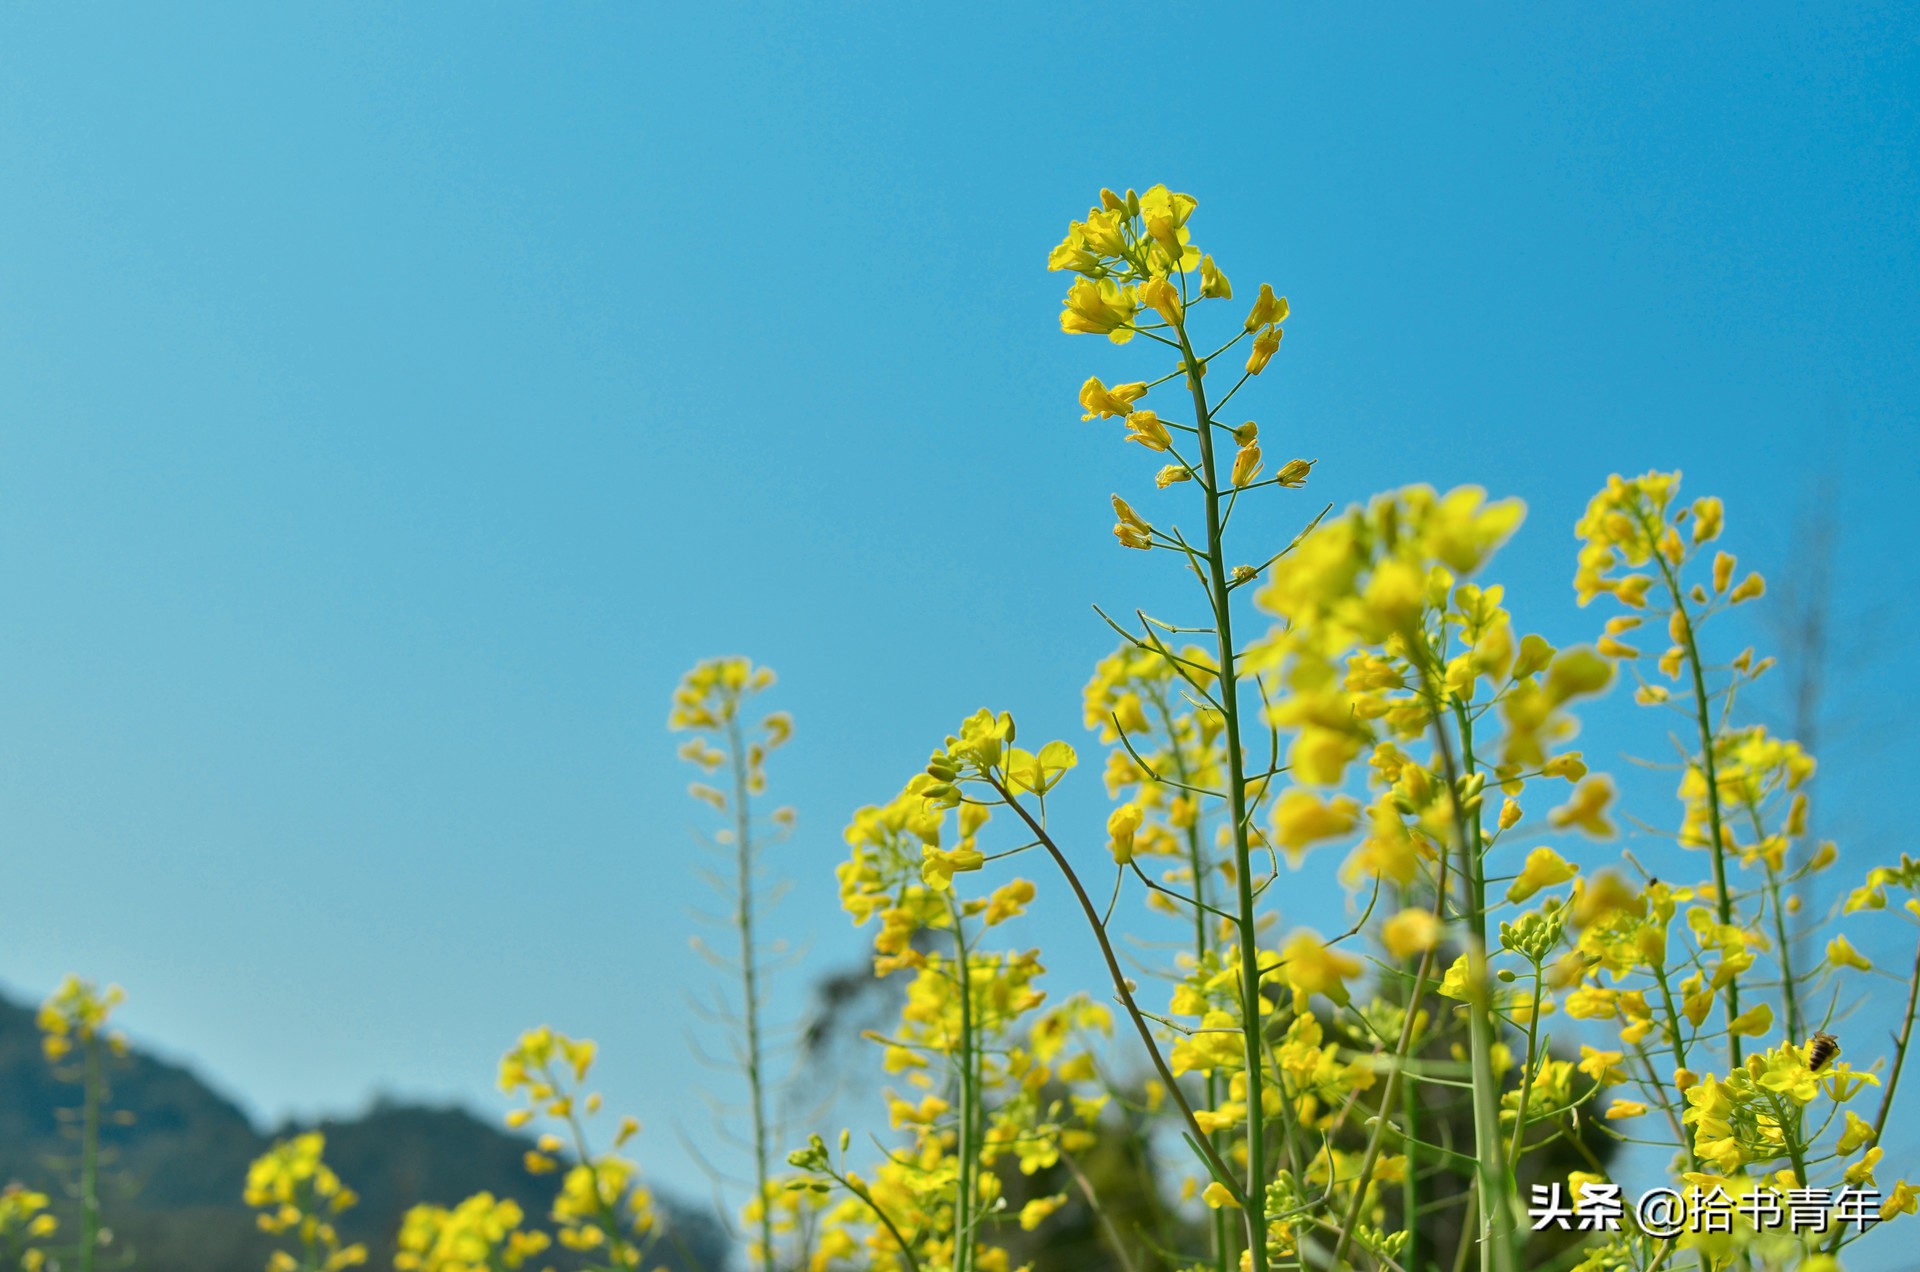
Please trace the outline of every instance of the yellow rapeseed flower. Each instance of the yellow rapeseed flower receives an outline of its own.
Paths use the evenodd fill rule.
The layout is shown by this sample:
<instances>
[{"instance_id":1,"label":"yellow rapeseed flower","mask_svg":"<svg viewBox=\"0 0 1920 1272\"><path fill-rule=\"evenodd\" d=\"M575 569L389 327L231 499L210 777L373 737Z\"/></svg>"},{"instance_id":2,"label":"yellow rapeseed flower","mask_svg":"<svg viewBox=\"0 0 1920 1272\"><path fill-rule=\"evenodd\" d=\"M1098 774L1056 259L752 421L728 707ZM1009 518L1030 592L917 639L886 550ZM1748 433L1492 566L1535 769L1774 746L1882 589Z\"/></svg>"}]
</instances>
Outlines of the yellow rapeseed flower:
<instances>
[{"instance_id":1,"label":"yellow rapeseed flower","mask_svg":"<svg viewBox=\"0 0 1920 1272\"><path fill-rule=\"evenodd\" d=\"M1328 801L1310 791L1295 787L1285 791L1276 802L1273 814L1273 827L1276 840L1295 857L1309 845L1348 834L1359 822L1359 804L1349 796L1339 795Z\"/></svg>"},{"instance_id":2,"label":"yellow rapeseed flower","mask_svg":"<svg viewBox=\"0 0 1920 1272\"><path fill-rule=\"evenodd\" d=\"M1303 929L1295 933L1281 952L1281 970L1285 978L1299 994L1320 994L1344 1006L1351 998L1344 981L1360 973L1363 967L1359 960L1324 944L1315 932Z\"/></svg>"},{"instance_id":3,"label":"yellow rapeseed flower","mask_svg":"<svg viewBox=\"0 0 1920 1272\"><path fill-rule=\"evenodd\" d=\"M1244 323L1244 331L1253 332L1265 327L1283 322L1290 314L1286 298L1276 296L1270 284L1261 283L1257 298ZM1277 334L1274 343L1278 345Z\"/></svg>"},{"instance_id":4,"label":"yellow rapeseed flower","mask_svg":"<svg viewBox=\"0 0 1920 1272\"><path fill-rule=\"evenodd\" d=\"M1247 486L1257 478L1261 465L1261 452L1257 442L1251 442L1241 445L1236 454L1230 477L1231 484L1236 488Z\"/></svg>"},{"instance_id":5,"label":"yellow rapeseed flower","mask_svg":"<svg viewBox=\"0 0 1920 1272\"><path fill-rule=\"evenodd\" d=\"M1396 958L1405 959L1433 948L1438 942L1443 932L1443 925L1430 909L1419 907L1410 907L1400 911L1386 920L1381 928L1381 938L1388 951Z\"/></svg>"},{"instance_id":6,"label":"yellow rapeseed flower","mask_svg":"<svg viewBox=\"0 0 1920 1272\"><path fill-rule=\"evenodd\" d=\"M1110 853L1117 864L1124 865L1132 860L1134 852L1134 838L1144 819L1141 809L1133 803L1127 803L1113 810L1107 821Z\"/></svg>"},{"instance_id":7,"label":"yellow rapeseed flower","mask_svg":"<svg viewBox=\"0 0 1920 1272\"><path fill-rule=\"evenodd\" d=\"M1844 935L1836 935L1826 946L1826 955L1829 963L1836 966L1847 966L1863 971L1872 971L1872 963L1856 949L1850 943Z\"/></svg>"},{"instance_id":8,"label":"yellow rapeseed flower","mask_svg":"<svg viewBox=\"0 0 1920 1272\"><path fill-rule=\"evenodd\" d=\"M1602 775L1589 778L1581 782L1568 802L1550 811L1549 822L1557 828L1577 827L1595 838L1610 838L1617 832L1605 814L1615 795L1612 780Z\"/></svg>"},{"instance_id":9,"label":"yellow rapeseed flower","mask_svg":"<svg viewBox=\"0 0 1920 1272\"><path fill-rule=\"evenodd\" d=\"M1229 280L1219 269L1210 255L1204 255L1201 261L1202 288L1201 295L1206 298L1232 299L1232 289Z\"/></svg>"},{"instance_id":10,"label":"yellow rapeseed flower","mask_svg":"<svg viewBox=\"0 0 1920 1272\"><path fill-rule=\"evenodd\" d=\"M1152 308L1170 325L1179 325L1184 315L1184 311L1178 292L1166 278L1155 278L1141 285L1138 292L1140 300Z\"/></svg>"},{"instance_id":11,"label":"yellow rapeseed flower","mask_svg":"<svg viewBox=\"0 0 1920 1272\"><path fill-rule=\"evenodd\" d=\"M1125 421L1129 434L1126 440L1139 443L1150 451L1165 452L1171 447L1171 437L1165 425L1153 410L1142 410L1128 414Z\"/></svg>"},{"instance_id":12,"label":"yellow rapeseed flower","mask_svg":"<svg viewBox=\"0 0 1920 1272\"><path fill-rule=\"evenodd\" d=\"M1132 412L1134 403L1147 394L1148 386L1143 382L1118 384L1108 388L1098 377L1090 377L1083 385L1078 398L1084 410L1083 419L1123 417Z\"/></svg>"},{"instance_id":13,"label":"yellow rapeseed flower","mask_svg":"<svg viewBox=\"0 0 1920 1272\"><path fill-rule=\"evenodd\" d=\"M1263 372L1279 348L1282 342L1282 328L1276 325L1264 329L1254 339L1246 366L1246 372L1251 375L1258 375Z\"/></svg>"},{"instance_id":14,"label":"yellow rapeseed flower","mask_svg":"<svg viewBox=\"0 0 1920 1272\"><path fill-rule=\"evenodd\" d=\"M1095 280L1083 278L1072 283L1059 320L1063 331L1070 334L1105 334L1114 344L1123 344L1132 339L1134 332L1133 323L1141 303L1137 291L1110 280Z\"/></svg>"},{"instance_id":15,"label":"yellow rapeseed flower","mask_svg":"<svg viewBox=\"0 0 1920 1272\"><path fill-rule=\"evenodd\" d=\"M1568 862L1550 847L1539 847L1530 853L1519 875L1508 888L1507 899L1512 902L1523 902L1545 888L1556 886L1575 877L1579 868Z\"/></svg>"},{"instance_id":16,"label":"yellow rapeseed flower","mask_svg":"<svg viewBox=\"0 0 1920 1272\"><path fill-rule=\"evenodd\" d=\"M1152 527L1133 510L1118 494L1112 495L1112 505L1118 519L1113 532L1123 546L1144 550L1152 547Z\"/></svg>"}]
</instances>

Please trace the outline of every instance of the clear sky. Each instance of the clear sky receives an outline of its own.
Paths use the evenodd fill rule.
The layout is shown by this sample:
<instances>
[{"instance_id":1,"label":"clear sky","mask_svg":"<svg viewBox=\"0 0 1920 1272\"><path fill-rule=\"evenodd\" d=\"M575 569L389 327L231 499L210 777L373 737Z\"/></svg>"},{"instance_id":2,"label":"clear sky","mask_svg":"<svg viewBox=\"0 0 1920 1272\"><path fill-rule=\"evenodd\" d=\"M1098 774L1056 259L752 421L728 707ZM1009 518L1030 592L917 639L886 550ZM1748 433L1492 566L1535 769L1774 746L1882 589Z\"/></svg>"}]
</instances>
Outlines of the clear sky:
<instances>
[{"instance_id":1,"label":"clear sky","mask_svg":"<svg viewBox=\"0 0 1920 1272\"><path fill-rule=\"evenodd\" d=\"M1266 278L1293 301L1285 348L1249 405L1273 451L1319 459L1311 494L1266 503L1247 530L1278 540L1312 507L1414 480L1524 496L1532 517L1499 565L1522 624L1569 641L1599 622L1571 603L1572 520L1607 473L1669 466L1727 499L1735 549L1777 567L1827 477L1842 539L1833 579L1854 666L1839 679L1848 724L1829 747L1832 820L1883 852L1920 752L1892 705L1909 693L1920 389L1920 23L1912 6L1401 5L1335 16L1321 6L446 5L6 7L0 23L0 983L36 997L68 970L125 983L136 1037L188 1061L262 1117L352 1109L378 1090L491 1105L493 1062L519 1029L542 1021L601 1040L610 1103L643 1116L654 1173L683 1177L675 1110L698 1133L681 995L706 976L687 948L695 812L663 726L671 686L698 656L739 651L776 667L800 728L773 781L803 820L781 863L798 883L780 918L828 968L863 948L832 904L840 828L854 806L889 796L964 713L988 703L1079 742L1078 689L1110 642L1089 604L1171 603L1177 572L1112 543L1107 494L1147 487L1142 455L1078 416L1083 377L1129 378L1148 355L1059 335L1046 251L1102 187L1167 183L1200 197L1194 232L1244 291ZM1085 936L1045 908L1024 934L1054 951L1059 984L1094 983ZM1624 712L1601 757L1663 748L1657 727ZM1092 830L1103 806L1087 774L1076 807Z\"/></svg>"}]
</instances>

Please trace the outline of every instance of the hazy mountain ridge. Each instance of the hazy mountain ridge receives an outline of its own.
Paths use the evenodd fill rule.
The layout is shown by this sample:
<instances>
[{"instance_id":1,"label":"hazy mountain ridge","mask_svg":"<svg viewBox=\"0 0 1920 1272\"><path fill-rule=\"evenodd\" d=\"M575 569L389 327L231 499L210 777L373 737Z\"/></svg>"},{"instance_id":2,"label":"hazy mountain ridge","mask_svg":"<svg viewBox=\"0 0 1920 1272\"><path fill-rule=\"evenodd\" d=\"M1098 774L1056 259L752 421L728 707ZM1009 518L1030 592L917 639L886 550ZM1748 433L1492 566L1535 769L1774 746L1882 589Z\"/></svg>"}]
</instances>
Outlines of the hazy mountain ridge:
<instances>
[{"instance_id":1,"label":"hazy mountain ridge","mask_svg":"<svg viewBox=\"0 0 1920 1272\"><path fill-rule=\"evenodd\" d=\"M278 1137L307 1128L304 1124L260 1131L242 1110L187 1069L136 1049L110 1067L111 1113L101 1133L109 1154L101 1192L116 1248L130 1249L140 1272L259 1272L271 1247L240 1198L248 1165ZM480 1190L518 1200L533 1221L544 1220L558 1187L557 1176L530 1176L521 1160L531 1141L482 1121L463 1109L380 1100L359 1117L323 1119L328 1161L362 1199L339 1223L345 1237L368 1243L371 1268L391 1267L391 1239L406 1208L418 1202L452 1204ZM79 1106L80 1087L60 1079L43 1057L32 1011L0 996L0 1183L18 1180L65 1202L77 1144L59 1112ZM663 1245L652 1265L720 1272L727 1266L727 1244L712 1217L667 1198L659 1204L697 1262L690 1265ZM71 1234L70 1206L62 1204L63 1236Z\"/></svg>"}]
</instances>

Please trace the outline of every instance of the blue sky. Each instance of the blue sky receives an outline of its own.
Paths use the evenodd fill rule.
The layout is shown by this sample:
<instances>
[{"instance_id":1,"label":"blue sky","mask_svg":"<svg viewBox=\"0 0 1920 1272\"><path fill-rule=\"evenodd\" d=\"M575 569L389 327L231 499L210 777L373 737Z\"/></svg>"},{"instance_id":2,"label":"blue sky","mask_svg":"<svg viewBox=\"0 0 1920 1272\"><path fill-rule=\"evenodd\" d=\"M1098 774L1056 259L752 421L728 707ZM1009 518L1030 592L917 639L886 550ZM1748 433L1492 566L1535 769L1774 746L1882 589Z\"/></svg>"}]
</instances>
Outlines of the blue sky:
<instances>
[{"instance_id":1,"label":"blue sky","mask_svg":"<svg viewBox=\"0 0 1920 1272\"><path fill-rule=\"evenodd\" d=\"M1673 466L1728 501L1733 546L1762 568L1781 563L1824 475L1838 490L1837 608L1863 659L1837 677L1831 817L1881 852L1918 749L1882 688L1910 656L1920 350L1920 22L1911 6L1484 6L1340 13L1285 7L1023 6L339 6L5 10L0 23L0 828L0 982L36 996L69 970L125 983L135 1034L190 1062L263 1117L354 1108L377 1090L490 1105L493 1062L519 1029L542 1021L601 1040L609 1101L648 1120L647 1159L669 1180L686 1174L673 1119L699 1130L681 996L706 976L687 948L695 812L663 726L672 683L698 656L738 651L775 666L800 729L773 780L803 820L781 863L798 881L781 917L826 968L863 945L831 907L840 828L854 806L888 796L960 717L983 703L1018 711L1028 732L1080 739L1078 688L1109 642L1089 604L1172 606L1177 573L1112 545L1108 492L1145 490L1151 466L1073 405L1083 377L1130 378L1149 355L1059 335L1046 251L1102 187L1167 183L1200 197L1194 232L1245 292L1266 278L1293 301L1286 346L1250 404L1271 450L1319 459L1311 492L1243 519L1252 543L1288 535L1307 509L1415 480L1524 496L1533 513L1499 566L1522 624L1571 641L1599 621L1571 604L1572 520L1609 472ZM1045 906L1025 935L1055 950L1059 984L1093 983L1091 949ZM1603 756L1665 745L1643 716L1607 712ZM1069 806L1094 827L1102 806L1089 779Z\"/></svg>"}]
</instances>

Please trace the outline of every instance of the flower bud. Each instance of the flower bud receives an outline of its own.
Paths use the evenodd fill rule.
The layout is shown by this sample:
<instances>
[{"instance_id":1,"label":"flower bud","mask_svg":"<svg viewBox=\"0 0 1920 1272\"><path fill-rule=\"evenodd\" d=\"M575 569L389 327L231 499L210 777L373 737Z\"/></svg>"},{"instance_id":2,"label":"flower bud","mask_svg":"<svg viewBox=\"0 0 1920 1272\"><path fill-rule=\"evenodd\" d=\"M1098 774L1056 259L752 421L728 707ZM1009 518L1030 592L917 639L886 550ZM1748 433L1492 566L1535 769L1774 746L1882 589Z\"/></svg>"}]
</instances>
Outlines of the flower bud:
<instances>
[{"instance_id":1,"label":"flower bud","mask_svg":"<svg viewBox=\"0 0 1920 1272\"><path fill-rule=\"evenodd\" d=\"M1257 476L1261 465L1261 454L1257 444L1249 442L1241 446L1236 456L1231 473L1231 484L1236 488L1244 487L1252 483Z\"/></svg>"},{"instance_id":2,"label":"flower bud","mask_svg":"<svg viewBox=\"0 0 1920 1272\"><path fill-rule=\"evenodd\" d=\"M1210 254L1202 257L1201 266L1202 286L1201 297L1229 299L1233 296L1230 282L1219 269Z\"/></svg>"},{"instance_id":3,"label":"flower bud","mask_svg":"<svg viewBox=\"0 0 1920 1272\"><path fill-rule=\"evenodd\" d=\"M1135 804L1129 803L1116 808L1108 817L1109 850L1117 864L1125 865L1132 861L1134 850L1134 837L1144 819L1141 811Z\"/></svg>"},{"instance_id":4,"label":"flower bud","mask_svg":"<svg viewBox=\"0 0 1920 1272\"><path fill-rule=\"evenodd\" d=\"M1256 336L1245 368L1249 375L1258 375L1263 372L1280 346L1282 338L1282 329L1277 326L1270 326Z\"/></svg>"},{"instance_id":5,"label":"flower bud","mask_svg":"<svg viewBox=\"0 0 1920 1272\"><path fill-rule=\"evenodd\" d=\"M1635 942L1636 951L1647 965L1654 968L1665 967L1667 944L1667 935L1664 925L1651 925L1644 928L1636 935Z\"/></svg>"},{"instance_id":6,"label":"flower bud","mask_svg":"<svg viewBox=\"0 0 1920 1272\"><path fill-rule=\"evenodd\" d=\"M1290 312L1285 297L1276 297L1270 284L1262 283L1256 300L1244 324L1244 329L1249 333L1266 326L1284 321Z\"/></svg>"}]
</instances>

